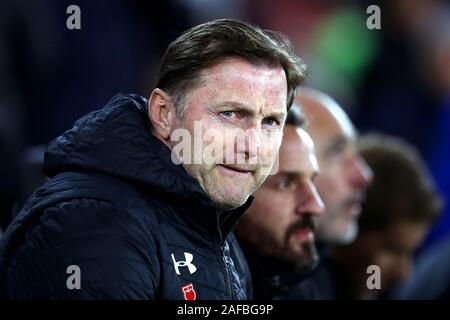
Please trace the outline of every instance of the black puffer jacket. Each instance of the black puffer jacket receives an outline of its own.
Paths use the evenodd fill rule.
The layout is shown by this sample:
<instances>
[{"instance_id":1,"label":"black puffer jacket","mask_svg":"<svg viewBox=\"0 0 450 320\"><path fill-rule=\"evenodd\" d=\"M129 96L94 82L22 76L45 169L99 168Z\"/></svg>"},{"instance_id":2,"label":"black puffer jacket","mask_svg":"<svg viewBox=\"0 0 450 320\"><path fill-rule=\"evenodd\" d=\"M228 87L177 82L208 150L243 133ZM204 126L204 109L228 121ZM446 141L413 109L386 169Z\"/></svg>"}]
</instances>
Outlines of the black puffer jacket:
<instances>
[{"instance_id":1,"label":"black puffer jacket","mask_svg":"<svg viewBox=\"0 0 450 320\"><path fill-rule=\"evenodd\" d=\"M308 279L312 273L310 272L296 270L291 264L279 259L262 256L257 252L248 244L242 243L242 248L249 265L252 276L253 290L253 298L257 300L314 300L318 299L319 294L314 283L309 282Z\"/></svg>"},{"instance_id":2,"label":"black puffer jacket","mask_svg":"<svg viewBox=\"0 0 450 320\"><path fill-rule=\"evenodd\" d=\"M238 218L248 206L250 201L240 209L219 214L195 179L187 175L183 167L172 164L169 149L151 135L146 109L147 100L136 95L117 95L103 109L89 114L75 123L74 127L53 141L49 146L45 156L44 171L51 179L34 193L2 238L0 248L0 285L2 297L9 299L193 299L244 299L250 296L250 278L247 265L232 232Z\"/></svg>"}]
</instances>

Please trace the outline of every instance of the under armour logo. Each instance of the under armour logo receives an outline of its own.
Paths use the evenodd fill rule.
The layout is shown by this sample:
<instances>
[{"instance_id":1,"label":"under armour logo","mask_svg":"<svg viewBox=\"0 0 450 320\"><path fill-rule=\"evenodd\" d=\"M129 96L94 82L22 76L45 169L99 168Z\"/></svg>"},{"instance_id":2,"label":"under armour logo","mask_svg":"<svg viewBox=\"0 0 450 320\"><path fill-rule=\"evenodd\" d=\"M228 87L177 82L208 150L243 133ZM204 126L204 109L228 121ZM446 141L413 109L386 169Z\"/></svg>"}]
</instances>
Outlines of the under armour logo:
<instances>
[{"instance_id":1,"label":"under armour logo","mask_svg":"<svg viewBox=\"0 0 450 320\"><path fill-rule=\"evenodd\" d=\"M188 267L190 274L191 274L195 273L197 269L195 265L193 264L192 263L193 259L193 255L190 253L184 252L185 260L186 261L176 261L173 252L171 255L174 265L175 270L178 275L182 275L181 274L179 270L179 267Z\"/></svg>"}]
</instances>

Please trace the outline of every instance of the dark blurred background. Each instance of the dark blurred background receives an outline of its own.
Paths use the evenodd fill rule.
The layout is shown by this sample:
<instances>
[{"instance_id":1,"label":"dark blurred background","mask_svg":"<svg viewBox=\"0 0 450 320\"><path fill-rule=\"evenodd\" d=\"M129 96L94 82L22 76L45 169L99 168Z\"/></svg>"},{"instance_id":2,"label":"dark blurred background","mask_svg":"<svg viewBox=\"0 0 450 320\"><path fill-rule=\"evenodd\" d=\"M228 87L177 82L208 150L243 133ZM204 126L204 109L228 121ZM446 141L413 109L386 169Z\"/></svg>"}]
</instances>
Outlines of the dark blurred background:
<instances>
[{"instance_id":1,"label":"dark blurred background","mask_svg":"<svg viewBox=\"0 0 450 320\"><path fill-rule=\"evenodd\" d=\"M117 92L134 92L148 97L153 87L159 61L167 45L185 29L206 21L218 18L236 18L252 22L262 27L283 32L293 40L297 54L308 63L310 75L307 85L326 92L336 99L349 114L360 132L377 131L402 137L416 146L428 164L446 203L450 193L450 52L450 7L448 1L436 0L349 1L251 0L172 0L168 1L118 0L0 0L0 222L3 230L33 190L44 181L40 168L46 144L66 130L82 115L100 108ZM443 238L450 231L450 213L447 208L425 241L424 247ZM376 3L381 9L381 30L370 30L366 27L367 7ZM65 12L69 5L78 5L81 11L81 30L69 30L65 24L70 14Z\"/></svg>"}]
</instances>

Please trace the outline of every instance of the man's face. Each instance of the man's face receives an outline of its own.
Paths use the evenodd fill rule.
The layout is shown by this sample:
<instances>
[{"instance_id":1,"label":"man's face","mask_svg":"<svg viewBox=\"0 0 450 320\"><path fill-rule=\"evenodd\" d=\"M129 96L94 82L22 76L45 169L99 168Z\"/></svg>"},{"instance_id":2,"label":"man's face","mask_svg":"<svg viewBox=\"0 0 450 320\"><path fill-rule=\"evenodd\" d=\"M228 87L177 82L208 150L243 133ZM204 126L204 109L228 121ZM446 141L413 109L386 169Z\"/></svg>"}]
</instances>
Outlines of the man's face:
<instances>
[{"instance_id":1,"label":"man's face","mask_svg":"<svg viewBox=\"0 0 450 320\"><path fill-rule=\"evenodd\" d=\"M264 183L254 194L254 200L251 206L241 218L236 229L239 240L253 248L260 254L266 257L280 259L294 264L298 270L308 270L314 267L319 260L314 241L314 234L317 222L317 216L323 211L323 204L314 185L314 181L319 169L315 155L313 143L306 131L287 124L284 130L284 135L279 155L279 169L277 173L268 177Z\"/></svg>"},{"instance_id":2,"label":"man's face","mask_svg":"<svg viewBox=\"0 0 450 320\"><path fill-rule=\"evenodd\" d=\"M349 243L356 237L358 228L357 222L361 209L361 203L364 197L364 193L372 178L372 172L356 150L356 139L353 126L344 112L332 101L318 102L305 97L301 103L304 111L309 120L309 124L306 129L310 133L315 145L321 173L317 180L317 187L325 205L325 212L319 219L318 238L326 243L339 244ZM329 108L324 107L324 103L330 104Z\"/></svg>"},{"instance_id":3,"label":"man's face","mask_svg":"<svg viewBox=\"0 0 450 320\"><path fill-rule=\"evenodd\" d=\"M275 160L281 142L284 120L286 116L287 92L286 76L283 69L264 66L256 66L237 58L228 58L222 62L203 71L202 75L202 85L188 92L183 119L177 119L174 129L182 128L188 131L195 145L192 149L194 158L204 160L194 163L183 163L184 168L191 176L195 177L213 202L221 209L227 210L241 206L266 178ZM213 161L204 161L205 155L210 154L218 155L219 151L223 155ZM212 144L215 151L211 153Z\"/></svg>"},{"instance_id":4,"label":"man's face","mask_svg":"<svg viewBox=\"0 0 450 320\"><path fill-rule=\"evenodd\" d=\"M370 265L376 265L380 267L381 275L381 289L386 290L405 281L410 275L412 271L414 252L422 242L426 233L429 228L429 224L424 222L420 222L400 221L392 225L384 231L362 231L361 234L355 242L358 251L354 255L358 256L359 262L362 268L360 272L363 278L367 278L366 268Z\"/></svg>"}]
</instances>

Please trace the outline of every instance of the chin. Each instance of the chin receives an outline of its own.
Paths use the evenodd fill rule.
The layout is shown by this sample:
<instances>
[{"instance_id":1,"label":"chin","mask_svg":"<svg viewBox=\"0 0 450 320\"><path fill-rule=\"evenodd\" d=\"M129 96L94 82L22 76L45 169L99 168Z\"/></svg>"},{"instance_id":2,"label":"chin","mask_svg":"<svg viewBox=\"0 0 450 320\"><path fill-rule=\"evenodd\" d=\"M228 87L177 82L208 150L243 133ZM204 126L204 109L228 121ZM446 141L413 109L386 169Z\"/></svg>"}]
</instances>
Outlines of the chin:
<instances>
[{"instance_id":1,"label":"chin","mask_svg":"<svg viewBox=\"0 0 450 320\"><path fill-rule=\"evenodd\" d=\"M317 267L319 261L319 257L316 246L315 246L314 242L306 242L302 244L302 248L301 252L296 252L290 251L290 254L284 256L293 266L295 271L302 273L307 273L311 271Z\"/></svg>"},{"instance_id":2,"label":"chin","mask_svg":"<svg viewBox=\"0 0 450 320\"><path fill-rule=\"evenodd\" d=\"M223 197L217 198L213 198L211 199L217 208L224 211L228 210L232 210L240 207L245 204L248 198L248 196L244 198L243 197L235 198L230 198L224 199Z\"/></svg>"},{"instance_id":3,"label":"chin","mask_svg":"<svg viewBox=\"0 0 450 320\"><path fill-rule=\"evenodd\" d=\"M345 244L349 244L353 242L356 238L358 234L359 229L357 223L351 223L347 226L346 231L342 238L342 243Z\"/></svg>"},{"instance_id":4,"label":"chin","mask_svg":"<svg viewBox=\"0 0 450 320\"><path fill-rule=\"evenodd\" d=\"M319 237L320 241L326 244L337 245L347 245L352 243L357 237L359 228L357 223L352 221L346 221L341 223L338 225L334 225L333 228L327 230L323 230L319 233Z\"/></svg>"},{"instance_id":5,"label":"chin","mask_svg":"<svg viewBox=\"0 0 450 320\"><path fill-rule=\"evenodd\" d=\"M313 270L317 267L319 260L318 256L314 255L312 255L307 257L303 256L299 257L294 261L292 261L296 272L303 273L307 273Z\"/></svg>"}]
</instances>

